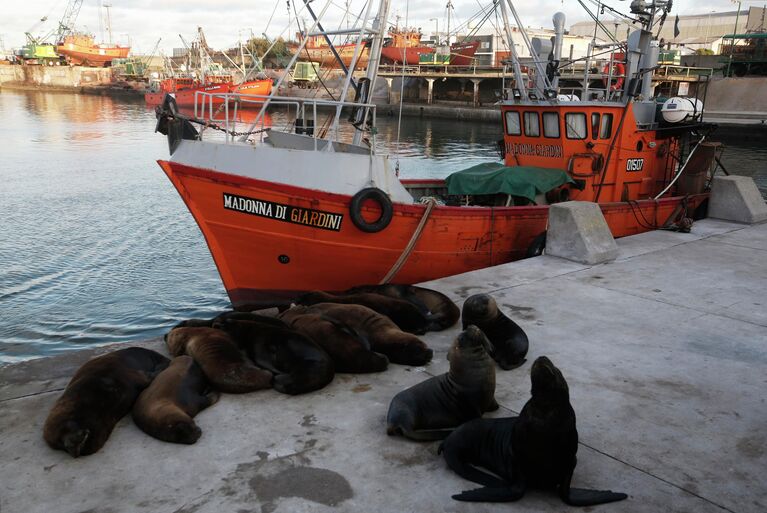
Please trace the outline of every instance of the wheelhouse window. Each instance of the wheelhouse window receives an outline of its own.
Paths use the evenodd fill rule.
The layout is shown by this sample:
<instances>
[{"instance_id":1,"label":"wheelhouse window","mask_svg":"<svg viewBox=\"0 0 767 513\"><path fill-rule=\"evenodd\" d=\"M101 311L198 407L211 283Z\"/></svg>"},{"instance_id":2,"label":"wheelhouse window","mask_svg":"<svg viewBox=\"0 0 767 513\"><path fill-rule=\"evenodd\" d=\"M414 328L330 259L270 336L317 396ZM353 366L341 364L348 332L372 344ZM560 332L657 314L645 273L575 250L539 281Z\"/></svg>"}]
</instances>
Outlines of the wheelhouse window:
<instances>
[{"instance_id":1,"label":"wheelhouse window","mask_svg":"<svg viewBox=\"0 0 767 513\"><path fill-rule=\"evenodd\" d=\"M600 139L608 139L611 137L612 131L613 114L603 114L601 121L600 135Z\"/></svg>"},{"instance_id":2,"label":"wheelhouse window","mask_svg":"<svg viewBox=\"0 0 767 513\"><path fill-rule=\"evenodd\" d=\"M557 112L545 112L542 114L543 122L543 128L544 136L548 138L560 138L559 116Z\"/></svg>"},{"instance_id":3,"label":"wheelhouse window","mask_svg":"<svg viewBox=\"0 0 767 513\"><path fill-rule=\"evenodd\" d=\"M600 113L591 113L591 139L597 139L599 135L600 127Z\"/></svg>"},{"instance_id":4,"label":"wheelhouse window","mask_svg":"<svg viewBox=\"0 0 767 513\"><path fill-rule=\"evenodd\" d=\"M585 113L565 113L566 137L569 139L585 139L587 136L587 122Z\"/></svg>"},{"instance_id":5,"label":"wheelhouse window","mask_svg":"<svg viewBox=\"0 0 767 513\"><path fill-rule=\"evenodd\" d=\"M521 129L520 116L518 111L505 111L505 117L506 131L507 135L521 135Z\"/></svg>"},{"instance_id":6,"label":"wheelhouse window","mask_svg":"<svg viewBox=\"0 0 767 513\"><path fill-rule=\"evenodd\" d=\"M525 135L529 137L540 137L540 129L538 113L536 112L524 112L524 121Z\"/></svg>"}]
</instances>

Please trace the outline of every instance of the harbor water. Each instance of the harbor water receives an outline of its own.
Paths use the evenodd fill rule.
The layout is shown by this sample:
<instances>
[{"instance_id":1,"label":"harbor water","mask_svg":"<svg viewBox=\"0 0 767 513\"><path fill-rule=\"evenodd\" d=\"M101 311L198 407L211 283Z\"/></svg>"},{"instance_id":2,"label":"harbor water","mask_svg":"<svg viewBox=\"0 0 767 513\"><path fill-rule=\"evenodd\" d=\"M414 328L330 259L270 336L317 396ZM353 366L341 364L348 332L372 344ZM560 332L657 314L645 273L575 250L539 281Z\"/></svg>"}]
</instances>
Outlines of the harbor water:
<instances>
[{"instance_id":1,"label":"harbor water","mask_svg":"<svg viewBox=\"0 0 767 513\"><path fill-rule=\"evenodd\" d=\"M145 339L160 335L180 319L210 316L230 305L200 230L156 162L169 154L165 137L154 133L154 112L139 101L100 96L3 90L0 94L0 136L3 142L0 194L0 364L42 356L96 344ZM459 122L440 119L403 118L400 125L396 118L381 116L378 123L380 150L388 152L403 177L440 177L478 163L499 159L494 142L501 138L500 126L490 123ZM730 173L753 176L763 194L767 198L767 127L720 127L713 138L727 145L723 162ZM269 119L276 126L286 120L278 112Z\"/></svg>"}]
</instances>

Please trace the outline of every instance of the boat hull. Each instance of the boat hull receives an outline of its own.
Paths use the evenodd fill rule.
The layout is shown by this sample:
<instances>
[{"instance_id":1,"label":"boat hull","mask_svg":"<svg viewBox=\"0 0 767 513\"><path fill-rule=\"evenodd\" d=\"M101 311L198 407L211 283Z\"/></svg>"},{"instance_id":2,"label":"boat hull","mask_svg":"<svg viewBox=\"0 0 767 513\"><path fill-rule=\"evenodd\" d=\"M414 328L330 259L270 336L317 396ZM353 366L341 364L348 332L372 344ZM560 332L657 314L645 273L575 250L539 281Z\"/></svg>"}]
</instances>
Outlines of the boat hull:
<instances>
[{"instance_id":1,"label":"boat hull","mask_svg":"<svg viewBox=\"0 0 767 513\"><path fill-rule=\"evenodd\" d=\"M450 64L457 66L468 66L473 64L475 54L480 45L480 41L472 41L474 42L462 43L455 43L451 45L451 50Z\"/></svg>"},{"instance_id":2,"label":"boat hull","mask_svg":"<svg viewBox=\"0 0 767 513\"><path fill-rule=\"evenodd\" d=\"M130 51L130 47L101 45L95 44L90 36L84 35L75 35L73 36L67 36L62 43L56 47L56 52L61 55L65 56L68 62L74 65L97 66L109 66L114 59L127 57Z\"/></svg>"},{"instance_id":3,"label":"boat hull","mask_svg":"<svg viewBox=\"0 0 767 513\"><path fill-rule=\"evenodd\" d=\"M158 161L186 204L202 231L234 307L248 309L286 304L298 295L309 290L340 291L359 284L379 283L397 261L425 213L425 205L394 203L392 221L386 229L376 233L365 233L356 228L349 217L351 196L325 192L219 172L168 161ZM393 283L418 283L496 265L523 258L535 238L547 229L548 206L504 207L459 207L435 206L412 253L393 278ZM672 215L682 198L601 205L608 224L616 237L648 231L646 220L661 225ZM374 205L362 208L362 216L374 220L379 212ZM695 208L706 196L697 195L688 199L688 208Z\"/></svg>"},{"instance_id":4,"label":"boat hull","mask_svg":"<svg viewBox=\"0 0 767 513\"><path fill-rule=\"evenodd\" d=\"M403 64L403 50L404 52L404 64L411 65L416 65L420 63L420 55L429 55L435 52L434 48L418 46L402 48L390 46L382 48L381 55L384 60L397 64Z\"/></svg>"}]
</instances>

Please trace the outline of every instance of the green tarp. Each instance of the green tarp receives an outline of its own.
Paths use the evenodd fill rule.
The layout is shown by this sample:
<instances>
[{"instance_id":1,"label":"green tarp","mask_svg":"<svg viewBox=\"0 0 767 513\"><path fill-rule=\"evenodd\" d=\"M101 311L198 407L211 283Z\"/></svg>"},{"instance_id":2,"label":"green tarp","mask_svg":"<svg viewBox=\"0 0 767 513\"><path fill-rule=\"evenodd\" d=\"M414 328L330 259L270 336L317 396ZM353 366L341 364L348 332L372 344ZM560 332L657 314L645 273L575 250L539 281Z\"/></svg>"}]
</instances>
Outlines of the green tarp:
<instances>
[{"instance_id":1,"label":"green tarp","mask_svg":"<svg viewBox=\"0 0 767 513\"><path fill-rule=\"evenodd\" d=\"M508 167L498 163L483 163L464 170L453 173L446 178L449 195L482 195L502 193L524 197L534 203L536 194L545 193L566 183L574 183L564 170L529 166L518 166Z\"/></svg>"}]
</instances>

